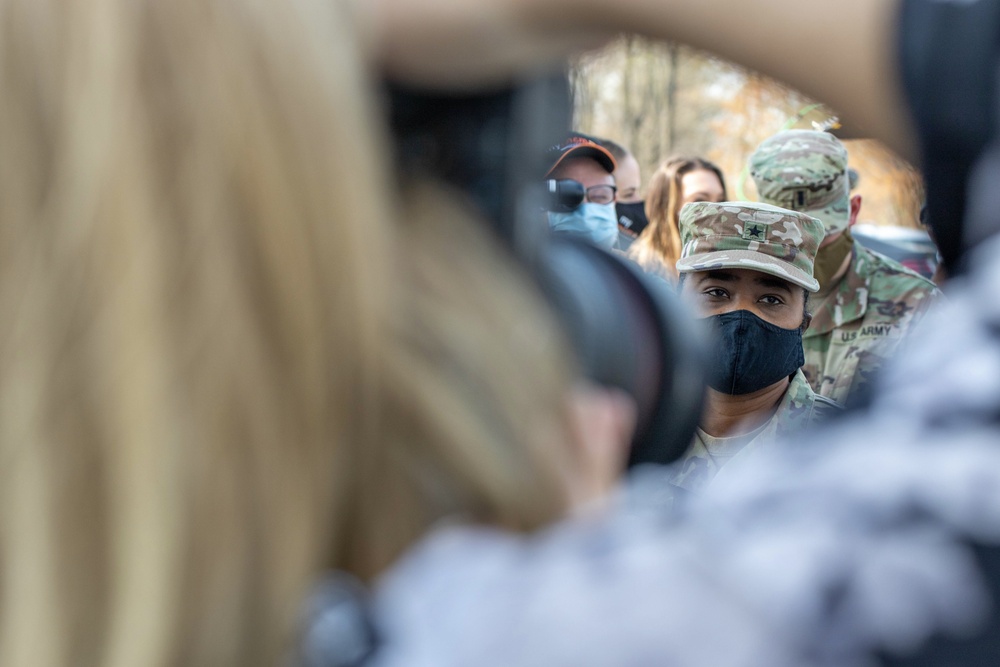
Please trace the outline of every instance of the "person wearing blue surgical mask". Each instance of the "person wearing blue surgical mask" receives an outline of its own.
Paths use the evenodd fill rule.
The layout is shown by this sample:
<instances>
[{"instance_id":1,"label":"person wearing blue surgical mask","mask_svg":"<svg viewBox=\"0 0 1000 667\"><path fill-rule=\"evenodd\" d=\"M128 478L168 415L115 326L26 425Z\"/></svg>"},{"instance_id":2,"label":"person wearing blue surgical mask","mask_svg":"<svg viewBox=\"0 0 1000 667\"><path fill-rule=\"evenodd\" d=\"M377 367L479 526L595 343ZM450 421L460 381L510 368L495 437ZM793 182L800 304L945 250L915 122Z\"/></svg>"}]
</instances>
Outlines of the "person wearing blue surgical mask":
<instances>
[{"instance_id":1,"label":"person wearing blue surgical mask","mask_svg":"<svg viewBox=\"0 0 1000 667\"><path fill-rule=\"evenodd\" d=\"M624 146L610 139L593 137L594 141L609 151L615 160L616 168L614 173L617 189L616 212L618 217L619 231L618 245L620 250L627 251L649 223L645 210L645 202L642 196L641 168L635 156Z\"/></svg>"},{"instance_id":2,"label":"person wearing blue surgical mask","mask_svg":"<svg viewBox=\"0 0 1000 667\"><path fill-rule=\"evenodd\" d=\"M582 238L608 251L617 248L618 226L615 206L617 190L613 173L616 167L614 159L607 150L584 135L573 133L565 141L549 150L554 162L545 178L555 180L573 180L582 185L584 193L583 201L571 211L548 211L549 226L554 233L569 234Z\"/></svg>"}]
</instances>

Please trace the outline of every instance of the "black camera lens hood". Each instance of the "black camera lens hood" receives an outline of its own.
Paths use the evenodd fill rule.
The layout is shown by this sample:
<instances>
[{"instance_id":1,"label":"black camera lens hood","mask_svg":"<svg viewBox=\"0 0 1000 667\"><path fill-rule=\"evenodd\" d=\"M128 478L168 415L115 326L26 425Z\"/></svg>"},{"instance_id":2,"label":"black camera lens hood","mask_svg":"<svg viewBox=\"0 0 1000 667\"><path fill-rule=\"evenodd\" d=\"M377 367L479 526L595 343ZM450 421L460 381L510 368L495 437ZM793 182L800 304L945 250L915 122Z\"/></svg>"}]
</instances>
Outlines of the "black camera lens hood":
<instances>
[{"instance_id":1,"label":"black camera lens hood","mask_svg":"<svg viewBox=\"0 0 1000 667\"><path fill-rule=\"evenodd\" d=\"M630 261L571 236L554 234L546 246L539 269L542 288L562 322L587 378L603 385L620 388L635 399L638 410L638 423L629 458L629 466L645 463L665 464L675 461L686 451L692 440L704 400L705 353L702 348L695 320L664 280L646 274Z\"/></svg>"}]
</instances>

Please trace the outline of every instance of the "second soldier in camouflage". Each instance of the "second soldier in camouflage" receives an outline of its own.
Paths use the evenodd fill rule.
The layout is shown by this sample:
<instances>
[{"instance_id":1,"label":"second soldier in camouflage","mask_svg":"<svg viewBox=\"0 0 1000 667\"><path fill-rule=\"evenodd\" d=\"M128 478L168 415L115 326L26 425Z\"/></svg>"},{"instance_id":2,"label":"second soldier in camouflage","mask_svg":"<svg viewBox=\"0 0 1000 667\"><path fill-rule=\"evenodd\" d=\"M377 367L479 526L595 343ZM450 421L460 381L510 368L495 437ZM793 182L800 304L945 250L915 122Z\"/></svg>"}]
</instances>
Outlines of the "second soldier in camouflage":
<instances>
[{"instance_id":1,"label":"second soldier in camouflage","mask_svg":"<svg viewBox=\"0 0 1000 667\"><path fill-rule=\"evenodd\" d=\"M850 228L857 219L861 201L860 195L851 196L847 149L831 134L817 131L791 130L776 134L763 142L750 157L750 170L762 202L807 213L823 222L826 235L817 254L815 275L821 285L818 293L811 298L812 322L803 337L805 360L803 370L814 391L846 405L866 393L874 372L895 352L900 342L940 293L932 283L891 259L862 246L851 238Z\"/></svg>"}]
</instances>

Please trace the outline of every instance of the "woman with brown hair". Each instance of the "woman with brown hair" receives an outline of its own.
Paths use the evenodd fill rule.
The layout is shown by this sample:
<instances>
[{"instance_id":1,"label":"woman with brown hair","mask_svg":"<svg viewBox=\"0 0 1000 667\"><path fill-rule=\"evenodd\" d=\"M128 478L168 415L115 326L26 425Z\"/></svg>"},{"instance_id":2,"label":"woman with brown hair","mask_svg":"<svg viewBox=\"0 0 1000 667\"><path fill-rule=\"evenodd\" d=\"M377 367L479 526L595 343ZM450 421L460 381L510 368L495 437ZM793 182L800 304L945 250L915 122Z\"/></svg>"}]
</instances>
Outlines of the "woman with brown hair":
<instances>
[{"instance_id":1,"label":"woman with brown hair","mask_svg":"<svg viewBox=\"0 0 1000 667\"><path fill-rule=\"evenodd\" d=\"M725 180L721 170L710 161L697 157L673 157L662 163L652 177L648 186L645 208L649 224L629 250L628 255L647 271L672 281L677 279L675 264L681 253L678 219L680 210L685 204L697 201L721 202L726 200Z\"/></svg>"}]
</instances>

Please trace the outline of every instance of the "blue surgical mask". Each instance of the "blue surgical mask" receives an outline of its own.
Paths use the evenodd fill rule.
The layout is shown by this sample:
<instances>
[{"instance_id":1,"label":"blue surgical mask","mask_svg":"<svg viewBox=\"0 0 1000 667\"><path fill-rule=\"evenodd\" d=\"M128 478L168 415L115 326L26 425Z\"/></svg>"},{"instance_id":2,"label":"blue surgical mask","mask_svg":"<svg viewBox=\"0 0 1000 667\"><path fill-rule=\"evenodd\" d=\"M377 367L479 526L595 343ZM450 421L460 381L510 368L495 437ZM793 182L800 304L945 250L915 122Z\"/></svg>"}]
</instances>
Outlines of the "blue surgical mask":
<instances>
[{"instance_id":1,"label":"blue surgical mask","mask_svg":"<svg viewBox=\"0 0 1000 667\"><path fill-rule=\"evenodd\" d=\"M553 232L571 234L585 239L606 250L614 249L618 236L618 226L616 212L614 204L598 204L587 202L582 204L569 213L553 212L548 213L550 227Z\"/></svg>"}]
</instances>

